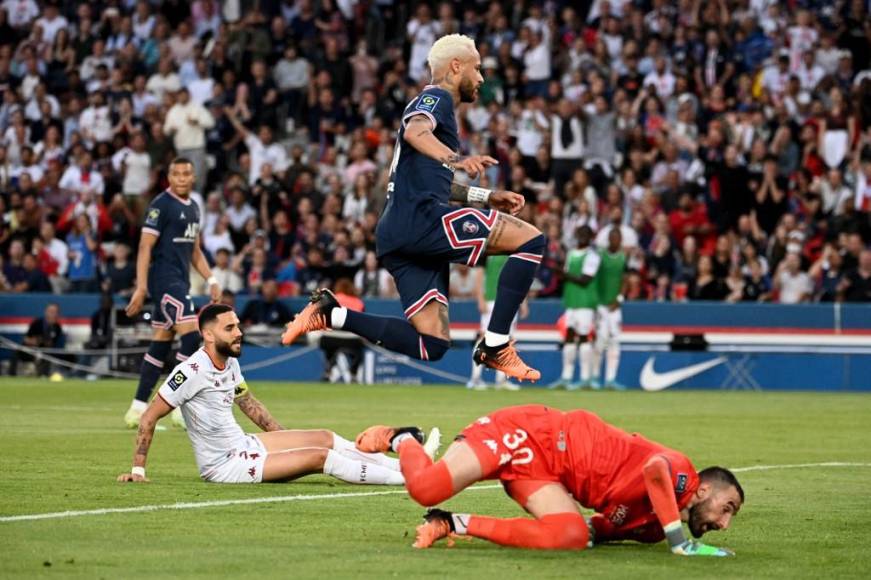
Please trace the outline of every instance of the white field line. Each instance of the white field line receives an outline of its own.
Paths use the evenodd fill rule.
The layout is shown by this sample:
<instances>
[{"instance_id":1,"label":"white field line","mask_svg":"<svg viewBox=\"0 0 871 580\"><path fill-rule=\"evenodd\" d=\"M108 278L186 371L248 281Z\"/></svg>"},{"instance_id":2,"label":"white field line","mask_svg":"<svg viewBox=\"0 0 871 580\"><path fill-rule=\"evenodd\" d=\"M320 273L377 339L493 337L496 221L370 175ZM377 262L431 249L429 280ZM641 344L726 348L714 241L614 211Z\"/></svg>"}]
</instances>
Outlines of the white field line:
<instances>
[{"instance_id":1,"label":"white field line","mask_svg":"<svg viewBox=\"0 0 871 580\"><path fill-rule=\"evenodd\" d=\"M255 504L278 503L299 501L329 500L375 496L384 496L406 494L405 489L382 491L298 495L192 502L183 502L171 504L159 504L117 508L112 508L16 515L12 516L0 516L0 523L81 517L125 513L137 513L167 510L182 510ZM761 465L742 467L731 469L736 473L782 469L795 469L825 467L871 467L871 463L833 462L823 463L788 464L780 465ZM500 484L471 486L467 491L486 490L502 488Z\"/></svg>"}]
</instances>

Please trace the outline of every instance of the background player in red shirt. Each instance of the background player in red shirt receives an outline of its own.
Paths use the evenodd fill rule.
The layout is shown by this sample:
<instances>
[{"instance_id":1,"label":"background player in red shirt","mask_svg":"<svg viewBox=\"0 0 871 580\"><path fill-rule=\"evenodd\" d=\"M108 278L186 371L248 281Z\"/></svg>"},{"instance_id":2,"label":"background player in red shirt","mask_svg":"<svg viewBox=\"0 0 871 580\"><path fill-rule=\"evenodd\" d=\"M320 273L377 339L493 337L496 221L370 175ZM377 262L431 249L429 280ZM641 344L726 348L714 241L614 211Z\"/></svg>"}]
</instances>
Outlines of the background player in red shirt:
<instances>
[{"instance_id":1,"label":"background player in red shirt","mask_svg":"<svg viewBox=\"0 0 871 580\"><path fill-rule=\"evenodd\" d=\"M686 522L693 538L700 538L704 533L727 528L744 501L744 492L734 475L725 468L713 467L697 472L686 456L636 434L626 433L585 410L565 412L537 404L502 409L476 420L462 432L440 460L434 463L422 448L420 429L373 426L357 436L357 448L367 452L397 451L409 495L424 507L437 505L478 481L499 478L508 494L535 518L502 519L430 509L425 517L425 523L418 527L415 547L424 548L453 534L474 536L507 546L546 549L583 549L598 543L627 539L651 543L667 539L672 552L679 555L731 556L733 552L687 539L681 522ZM586 520L578 509L578 503L597 512Z\"/></svg>"}]
</instances>

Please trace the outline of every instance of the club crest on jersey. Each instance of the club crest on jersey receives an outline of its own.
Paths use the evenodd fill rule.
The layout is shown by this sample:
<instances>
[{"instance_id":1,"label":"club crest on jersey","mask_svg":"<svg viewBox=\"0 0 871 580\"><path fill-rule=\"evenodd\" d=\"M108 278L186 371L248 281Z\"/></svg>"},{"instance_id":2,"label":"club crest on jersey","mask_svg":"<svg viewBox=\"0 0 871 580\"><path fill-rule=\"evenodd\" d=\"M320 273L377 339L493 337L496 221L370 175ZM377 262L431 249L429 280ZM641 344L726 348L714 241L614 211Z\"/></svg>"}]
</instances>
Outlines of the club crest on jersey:
<instances>
[{"instance_id":1,"label":"club crest on jersey","mask_svg":"<svg viewBox=\"0 0 871 580\"><path fill-rule=\"evenodd\" d=\"M677 482L675 488L676 493L680 494L686 491L687 484L688 480L688 475L683 473L679 473L677 478Z\"/></svg>"},{"instance_id":2,"label":"club crest on jersey","mask_svg":"<svg viewBox=\"0 0 871 580\"><path fill-rule=\"evenodd\" d=\"M152 208L148 211L145 222L145 225L152 226L158 226L158 220L160 213L160 208Z\"/></svg>"},{"instance_id":3,"label":"club crest on jersey","mask_svg":"<svg viewBox=\"0 0 871 580\"><path fill-rule=\"evenodd\" d=\"M433 112L440 99L441 98L430 95L424 95L417 104L415 108L417 110L429 112Z\"/></svg>"},{"instance_id":4,"label":"club crest on jersey","mask_svg":"<svg viewBox=\"0 0 871 580\"><path fill-rule=\"evenodd\" d=\"M186 375L181 371L179 370L169 379L168 384L170 388L174 391L178 389L187 379Z\"/></svg>"},{"instance_id":5,"label":"club crest on jersey","mask_svg":"<svg viewBox=\"0 0 871 580\"><path fill-rule=\"evenodd\" d=\"M471 220L463 221L462 228L463 232L467 234L474 234L478 232L479 228L478 224Z\"/></svg>"}]
</instances>

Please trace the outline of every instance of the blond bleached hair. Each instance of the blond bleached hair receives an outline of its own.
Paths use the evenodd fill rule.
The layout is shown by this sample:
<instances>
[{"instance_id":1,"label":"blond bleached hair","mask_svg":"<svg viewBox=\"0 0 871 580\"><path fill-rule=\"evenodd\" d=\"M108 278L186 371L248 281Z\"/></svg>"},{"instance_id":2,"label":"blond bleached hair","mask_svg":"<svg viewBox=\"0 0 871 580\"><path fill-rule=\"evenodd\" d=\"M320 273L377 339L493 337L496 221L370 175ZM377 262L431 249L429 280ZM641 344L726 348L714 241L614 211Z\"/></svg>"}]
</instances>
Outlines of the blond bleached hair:
<instances>
[{"instance_id":1,"label":"blond bleached hair","mask_svg":"<svg viewBox=\"0 0 871 580\"><path fill-rule=\"evenodd\" d=\"M473 39L465 35L457 34L451 34L442 37L435 41L429 52L427 60L432 74L434 76L445 68L453 58L458 58L464 60L471 57L476 50L475 43Z\"/></svg>"}]
</instances>

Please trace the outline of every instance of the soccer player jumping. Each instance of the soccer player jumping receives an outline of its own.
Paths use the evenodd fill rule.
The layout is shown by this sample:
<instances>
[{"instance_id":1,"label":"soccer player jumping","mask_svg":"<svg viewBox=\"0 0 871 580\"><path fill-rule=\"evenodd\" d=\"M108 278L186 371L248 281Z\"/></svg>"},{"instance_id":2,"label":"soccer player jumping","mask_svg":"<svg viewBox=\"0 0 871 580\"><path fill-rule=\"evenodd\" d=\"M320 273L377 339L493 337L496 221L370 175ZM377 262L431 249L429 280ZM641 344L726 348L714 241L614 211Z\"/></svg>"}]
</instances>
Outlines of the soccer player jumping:
<instances>
[{"instance_id":1,"label":"soccer player jumping","mask_svg":"<svg viewBox=\"0 0 871 580\"><path fill-rule=\"evenodd\" d=\"M510 496L535 518L503 519L431 509L424 517L426 522L417 528L416 548L427 548L440 539L456 534L478 537L505 546L544 549L583 549L608 541L629 540L652 543L667 539L672 553L688 556L729 556L732 552L687 539L681 522L686 522L694 539L708 532L727 528L744 502L744 493L733 473L723 467L711 467L697 472L686 456L636 434L628 434L584 410L565 412L539 405L508 407L480 418L464 429L440 460L434 463L418 442L419 429L373 426L357 436L357 448L365 452L397 451L408 494L423 506L436 506L474 483L486 479L499 479ZM586 520L578 509L578 503L597 512Z\"/></svg>"},{"instance_id":2,"label":"soccer player jumping","mask_svg":"<svg viewBox=\"0 0 871 580\"><path fill-rule=\"evenodd\" d=\"M509 338L511 323L528 292L545 248L545 238L537 228L513 216L524 206L524 198L518 193L465 186L452 181L455 173L461 170L473 178L498 161L488 156L462 157L455 113L457 105L476 101L482 81L480 56L471 38L453 33L436 40L428 56L433 81L405 109L391 165L386 206L377 227L377 255L395 280L407 320L350 311L340 306L329 290L316 290L309 303L288 326L281 341L288 345L303 333L330 328L348 330L386 348L422 360L439 360L450 347L448 308L449 262L475 265L483 254L502 254L510 256L501 273L489 327L474 351L473 360L519 380L537 381L541 373L522 362ZM450 206L451 201L469 204L487 204L491 209Z\"/></svg>"}]
</instances>

